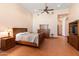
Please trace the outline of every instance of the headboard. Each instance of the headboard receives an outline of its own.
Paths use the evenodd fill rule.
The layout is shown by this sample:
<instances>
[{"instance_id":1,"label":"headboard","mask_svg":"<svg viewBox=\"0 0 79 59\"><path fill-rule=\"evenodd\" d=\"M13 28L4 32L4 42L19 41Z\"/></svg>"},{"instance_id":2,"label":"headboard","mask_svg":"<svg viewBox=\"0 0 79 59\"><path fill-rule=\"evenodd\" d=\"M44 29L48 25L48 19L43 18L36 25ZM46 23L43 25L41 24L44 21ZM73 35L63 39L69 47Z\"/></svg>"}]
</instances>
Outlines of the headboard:
<instances>
[{"instance_id":1,"label":"headboard","mask_svg":"<svg viewBox=\"0 0 79 59\"><path fill-rule=\"evenodd\" d=\"M17 33L23 32L27 32L27 28L12 28L13 32L13 36L15 37Z\"/></svg>"}]
</instances>

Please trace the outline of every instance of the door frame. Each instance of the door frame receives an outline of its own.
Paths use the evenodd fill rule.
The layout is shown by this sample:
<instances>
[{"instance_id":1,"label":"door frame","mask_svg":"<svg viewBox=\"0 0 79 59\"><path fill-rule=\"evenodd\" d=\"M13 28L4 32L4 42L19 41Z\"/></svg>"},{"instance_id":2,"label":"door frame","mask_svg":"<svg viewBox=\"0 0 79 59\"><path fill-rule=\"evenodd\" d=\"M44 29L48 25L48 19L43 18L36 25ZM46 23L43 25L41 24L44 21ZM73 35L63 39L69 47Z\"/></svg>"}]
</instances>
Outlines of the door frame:
<instances>
[{"instance_id":1,"label":"door frame","mask_svg":"<svg viewBox=\"0 0 79 59\"><path fill-rule=\"evenodd\" d=\"M64 17L64 16L68 16L68 13L60 14L57 15L57 34L58 36L62 36L62 32L61 32L61 34L59 33L59 24L58 23L60 21L59 18ZM61 25L61 26L63 26ZM62 21L61 21L62 22ZM62 30L61 31L62 31Z\"/></svg>"}]
</instances>

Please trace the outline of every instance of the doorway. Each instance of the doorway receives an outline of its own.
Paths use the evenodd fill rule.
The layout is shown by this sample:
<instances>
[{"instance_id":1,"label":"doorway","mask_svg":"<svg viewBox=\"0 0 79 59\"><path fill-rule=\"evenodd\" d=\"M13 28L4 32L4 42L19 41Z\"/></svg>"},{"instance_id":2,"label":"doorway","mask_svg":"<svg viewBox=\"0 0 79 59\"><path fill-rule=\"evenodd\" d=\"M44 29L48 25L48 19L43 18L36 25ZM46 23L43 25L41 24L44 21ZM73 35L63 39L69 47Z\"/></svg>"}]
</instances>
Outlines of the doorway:
<instances>
[{"instance_id":1,"label":"doorway","mask_svg":"<svg viewBox=\"0 0 79 59\"><path fill-rule=\"evenodd\" d=\"M57 30L58 36L67 36L67 32L66 34L67 30L67 24L68 14L60 14L58 15L58 19Z\"/></svg>"}]
</instances>

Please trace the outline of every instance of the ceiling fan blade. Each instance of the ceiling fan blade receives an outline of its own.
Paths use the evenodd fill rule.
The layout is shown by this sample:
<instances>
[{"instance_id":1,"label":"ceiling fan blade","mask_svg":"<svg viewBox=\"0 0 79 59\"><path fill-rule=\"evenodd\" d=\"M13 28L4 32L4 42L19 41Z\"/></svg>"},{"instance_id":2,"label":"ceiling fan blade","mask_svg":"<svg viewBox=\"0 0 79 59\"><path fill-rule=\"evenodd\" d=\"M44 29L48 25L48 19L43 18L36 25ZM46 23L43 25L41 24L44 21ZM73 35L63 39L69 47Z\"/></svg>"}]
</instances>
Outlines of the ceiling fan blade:
<instances>
[{"instance_id":1,"label":"ceiling fan blade","mask_svg":"<svg viewBox=\"0 0 79 59\"><path fill-rule=\"evenodd\" d=\"M44 11L48 14L50 13L48 11Z\"/></svg>"},{"instance_id":2,"label":"ceiling fan blade","mask_svg":"<svg viewBox=\"0 0 79 59\"><path fill-rule=\"evenodd\" d=\"M48 11L53 11L55 9L48 9Z\"/></svg>"},{"instance_id":3,"label":"ceiling fan blade","mask_svg":"<svg viewBox=\"0 0 79 59\"><path fill-rule=\"evenodd\" d=\"M48 9L47 3L45 3L45 9Z\"/></svg>"}]
</instances>

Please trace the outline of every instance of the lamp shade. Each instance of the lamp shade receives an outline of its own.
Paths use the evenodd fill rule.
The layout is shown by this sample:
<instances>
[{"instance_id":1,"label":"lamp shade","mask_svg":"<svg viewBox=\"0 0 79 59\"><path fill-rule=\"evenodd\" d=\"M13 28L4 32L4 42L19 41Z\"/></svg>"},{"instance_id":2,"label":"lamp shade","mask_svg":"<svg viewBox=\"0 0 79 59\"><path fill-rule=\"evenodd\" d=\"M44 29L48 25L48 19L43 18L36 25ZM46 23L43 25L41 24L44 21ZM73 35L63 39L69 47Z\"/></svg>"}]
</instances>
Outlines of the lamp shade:
<instances>
[{"instance_id":1,"label":"lamp shade","mask_svg":"<svg viewBox=\"0 0 79 59\"><path fill-rule=\"evenodd\" d=\"M8 32L0 32L0 38L3 37L8 37Z\"/></svg>"}]
</instances>

